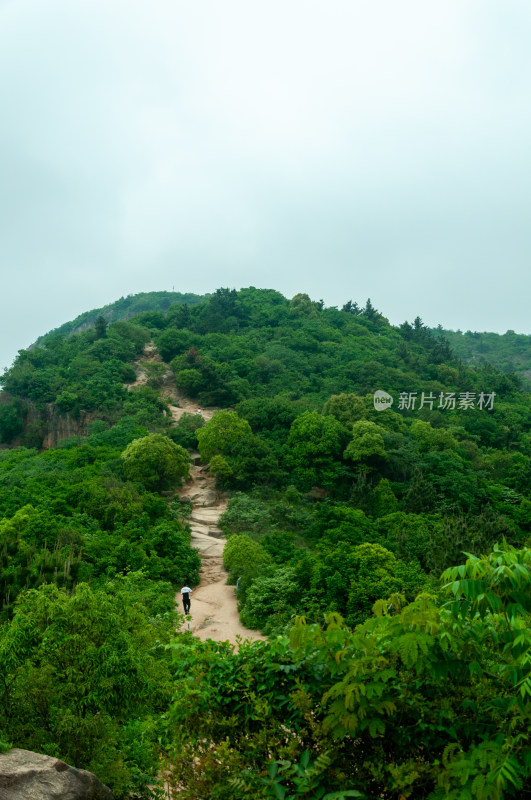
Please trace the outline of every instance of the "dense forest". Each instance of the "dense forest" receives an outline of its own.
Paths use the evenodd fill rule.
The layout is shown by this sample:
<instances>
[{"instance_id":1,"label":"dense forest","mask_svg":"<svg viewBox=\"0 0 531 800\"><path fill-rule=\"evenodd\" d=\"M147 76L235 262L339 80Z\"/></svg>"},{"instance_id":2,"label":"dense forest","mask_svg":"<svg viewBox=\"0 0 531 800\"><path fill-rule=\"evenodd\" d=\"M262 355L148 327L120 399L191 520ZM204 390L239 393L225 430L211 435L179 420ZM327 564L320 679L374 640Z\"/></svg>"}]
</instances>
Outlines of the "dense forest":
<instances>
[{"instance_id":1,"label":"dense forest","mask_svg":"<svg viewBox=\"0 0 531 800\"><path fill-rule=\"evenodd\" d=\"M3 377L0 404L0 742L54 755L96 773L119 798L161 797L155 778L164 772L179 798L252 798L514 800L531 796L531 631L531 399L517 375L486 362L470 366L441 332L428 329L419 317L394 328L369 300L331 308L300 293L289 301L277 291L220 289L205 298L157 292L119 308L94 311L41 338L37 346L21 352ZM189 453L197 449L230 502L219 523L228 539L223 555L230 581L237 583L241 622L266 634L267 641L230 646L175 633L179 620L172 597L181 582L198 583L200 558L190 545L187 509L174 492L188 473ZM168 374L180 394L217 410L208 423L187 413L174 425L163 393ZM135 364L151 342L163 360L150 365L147 386L135 386ZM72 433L49 447L58 426ZM373 398L377 390L393 399L382 408Z\"/></svg>"}]
</instances>

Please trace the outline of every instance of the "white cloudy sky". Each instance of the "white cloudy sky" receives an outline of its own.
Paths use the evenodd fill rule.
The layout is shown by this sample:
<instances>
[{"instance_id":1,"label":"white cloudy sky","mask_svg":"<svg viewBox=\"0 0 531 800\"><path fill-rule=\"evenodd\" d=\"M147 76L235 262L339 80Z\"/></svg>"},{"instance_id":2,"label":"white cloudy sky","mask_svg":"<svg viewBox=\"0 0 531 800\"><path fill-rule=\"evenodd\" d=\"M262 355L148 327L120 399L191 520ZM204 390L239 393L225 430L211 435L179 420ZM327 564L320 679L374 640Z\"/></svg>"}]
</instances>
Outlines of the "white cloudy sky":
<instances>
[{"instance_id":1,"label":"white cloudy sky","mask_svg":"<svg viewBox=\"0 0 531 800\"><path fill-rule=\"evenodd\" d=\"M531 332L529 317L531 161L531 4L526 0L267 0L0 0L0 239L2 274L0 368L42 333L85 311L134 292L166 289L202 293L221 286L277 288L289 297L302 290L330 305L369 298L394 324L419 315L429 324L465 329Z\"/></svg>"}]
</instances>

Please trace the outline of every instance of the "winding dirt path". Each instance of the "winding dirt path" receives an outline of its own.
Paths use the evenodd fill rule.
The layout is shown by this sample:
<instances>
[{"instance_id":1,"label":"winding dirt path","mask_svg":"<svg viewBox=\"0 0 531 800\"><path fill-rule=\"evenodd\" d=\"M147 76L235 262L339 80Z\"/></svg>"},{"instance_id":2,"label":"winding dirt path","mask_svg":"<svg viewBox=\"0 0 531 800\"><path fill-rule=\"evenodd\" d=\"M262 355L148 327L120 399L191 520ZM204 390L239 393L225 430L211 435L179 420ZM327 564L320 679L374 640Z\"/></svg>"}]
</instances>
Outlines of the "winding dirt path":
<instances>
[{"instance_id":1,"label":"winding dirt path","mask_svg":"<svg viewBox=\"0 0 531 800\"><path fill-rule=\"evenodd\" d=\"M227 504L227 500L216 490L215 479L200 462L199 453L191 453L192 463L189 479L179 492L179 496L188 498L192 506L190 524L193 547L200 551L202 562L199 585L193 589L191 597L191 619L183 624L182 630L190 630L202 640L228 641L237 646L237 637L254 640L265 639L259 632L245 628L240 622L234 586L227 585L228 576L223 564L223 549L226 541L218 525L218 521ZM168 404L174 424L186 413L197 414L198 405L182 395L177 389L172 371L167 367L161 378L161 396ZM143 354L135 363L137 379L129 388L147 385L150 375L144 364L163 363L153 341L145 346ZM208 422L217 408L200 408L201 416ZM177 610L182 611L182 600L179 592L176 597Z\"/></svg>"}]
</instances>

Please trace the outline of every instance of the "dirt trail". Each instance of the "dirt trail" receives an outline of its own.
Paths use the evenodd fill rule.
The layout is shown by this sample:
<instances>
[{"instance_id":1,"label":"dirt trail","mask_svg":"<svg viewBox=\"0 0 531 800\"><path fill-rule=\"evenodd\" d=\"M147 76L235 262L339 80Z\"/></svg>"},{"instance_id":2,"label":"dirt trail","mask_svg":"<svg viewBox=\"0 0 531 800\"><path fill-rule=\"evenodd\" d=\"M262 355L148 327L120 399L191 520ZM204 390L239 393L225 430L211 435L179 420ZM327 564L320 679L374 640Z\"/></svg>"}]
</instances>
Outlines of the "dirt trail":
<instances>
[{"instance_id":1,"label":"dirt trail","mask_svg":"<svg viewBox=\"0 0 531 800\"><path fill-rule=\"evenodd\" d=\"M192 505L190 524L192 535L192 546L200 550L202 561L200 585L191 594L191 620L183 625L182 630L191 629L202 641L208 638L218 641L228 641L237 645L236 637L255 640L265 638L257 631L249 630L242 625L239 619L234 586L227 586L227 573L223 565L223 549L226 541L217 525L219 517L226 507L226 500L215 490L215 478L201 465L193 465L191 469L190 479L180 493L182 497L190 498ZM176 598L177 604L182 608L181 598L179 593Z\"/></svg>"},{"instance_id":2,"label":"dirt trail","mask_svg":"<svg viewBox=\"0 0 531 800\"><path fill-rule=\"evenodd\" d=\"M168 403L174 423L178 421L184 413L196 414L199 409L203 418L208 422L216 409L212 408L203 409L180 393L175 384L175 379L171 369L165 364L165 370L158 377L158 384L161 389L161 398ZM134 382L125 385L130 389L146 386L150 379L149 369L151 365L164 363L153 341L145 345L143 353L134 363L136 378Z\"/></svg>"},{"instance_id":3,"label":"dirt trail","mask_svg":"<svg viewBox=\"0 0 531 800\"><path fill-rule=\"evenodd\" d=\"M217 525L220 516L226 508L227 500L215 489L215 479L200 462L199 453L191 453L192 463L190 477L179 492L179 496L188 498L192 506L190 521L192 537L192 546L200 551L202 562L199 586L193 589L191 597L191 620L184 623L182 630L189 629L202 640L209 638L218 641L228 641L237 645L236 636L251 640L266 639L260 633L246 628L240 623L234 586L227 586L227 573L223 565L223 549L226 541ZM197 404L182 396L176 387L172 372L168 368L161 379L162 385L161 395L168 405L175 424L185 412L195 414L198 410ZM152 342L145 347L143 356L135 363L137 379L130 387L146 385L150 378L143 364L161 362L160 356ZM217 408L200 408L201 416L208 422ZM182 611L181 594L177 593L176 600L178 610Z\"/></svg>"}]
</instances>

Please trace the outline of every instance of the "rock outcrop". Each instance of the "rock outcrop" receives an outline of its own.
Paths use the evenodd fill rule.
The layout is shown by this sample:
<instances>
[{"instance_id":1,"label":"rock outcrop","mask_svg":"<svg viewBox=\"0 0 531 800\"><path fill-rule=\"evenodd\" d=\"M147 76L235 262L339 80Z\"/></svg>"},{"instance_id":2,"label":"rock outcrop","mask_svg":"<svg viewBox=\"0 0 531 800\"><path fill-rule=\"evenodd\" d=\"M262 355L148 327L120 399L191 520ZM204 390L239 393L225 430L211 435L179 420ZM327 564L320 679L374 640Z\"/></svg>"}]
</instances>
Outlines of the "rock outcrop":
<instances>
[{"instance_id":1,"label":"rock outcrop","mask_svg":"<svg viewBox=\"0 0 531 800\"><path fill-rule=\"evenodd\" d=\"M114 800L111 791L92 773L72 767L58 759L29 751L15 748L4 754L0 754L0 800Z\"/></svg>"},{"instance_id":2,"label":"rock outcrop","mask_svg":"<svg viewBox=\"0 0 531 800\"><path fill-rule=\"evenodd\" d=\"M24 445L30 447L35 447L45 449L58 446L60 441L75 436L85 437L88 433L88 426L98 417L95 411L81 411L76 414L61 410L55 403L48 403L43 406L39 407L31 400L23 400L25 434L17 436L7 445L1 445L0 449ZM0 405L9 403L14 399L7 392L0 392Z\"/></svg>"},{"instance_id":3,"label":"rock outcrop","mask_svg":"<svg viewBox=\"0 0 531 800\"><path fill-rule=\"evenodd\" d=\"M81 411L75 416L69 412L63 412L54 404L51 403L46 405L46 410L44 416L44 421L46 425L46 433L42 445L43 449L57 447L60 441L75 436L85 437L88 433L88 425L93 422L96 416L94 412Z\"/></svg>"}]
</instances>

